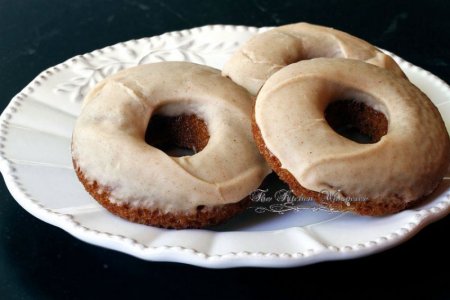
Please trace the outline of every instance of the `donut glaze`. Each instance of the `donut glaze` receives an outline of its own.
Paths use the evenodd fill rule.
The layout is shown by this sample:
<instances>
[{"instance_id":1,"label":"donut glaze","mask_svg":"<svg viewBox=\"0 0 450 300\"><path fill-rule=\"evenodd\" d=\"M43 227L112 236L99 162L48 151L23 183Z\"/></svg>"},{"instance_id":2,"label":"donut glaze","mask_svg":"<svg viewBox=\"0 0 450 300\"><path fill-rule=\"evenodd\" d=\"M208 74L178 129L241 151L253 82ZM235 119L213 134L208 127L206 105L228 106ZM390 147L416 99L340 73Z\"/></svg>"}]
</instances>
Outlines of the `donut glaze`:
<instances>
[{"instance_id":1,"label":"donut glaze","mask_svg":"<svg viewBox=\"0 0 450 300\"><path fill-rule=\"evenodd\" d=\"M450 158L450 142L444 123L436 107L422 92L407 80L387 70L356 60L329 58L318 58L289 65L269 78L257 97L254 113L254 133L259 149L274 170L288 183L297 196L312 195L319 202L340 210L348 210L367 215L380 215L404 209L422 197L432 192L441 180L449 166ZM365 104L386 117L388 124L387 133L376 142L371 144L361 144L337 134L325 120L324 113L329 104L344 99L351 99ZM327 201L325 194L336 196L347 201ZM352 202L351 198L365 201Z\"/></svg>"},{"instance_id":2,"label":"donut glaze","mask_svg":"<svg viewBox=\"0 0 450 300\"><path fill-rule=\"evenodd\" d=\"M361 60L390 70L399 75L404 76L400 68L391 57L385 54L370 44L356 37L334 29L306 23L296 23L275 28L257 35L245 43L239 50L235 52L223 68L223 75L230 77L233 81L244 87L254 95L256 95L266 80L273 74L282 68L292 63L312 58L325 57L347 58Z\"/></svg>"},{"instance_id":3,"label":"donut glaze","mask_svg":"<svg viewBox=\"0 0 450 300\"><path fill-rule=\"evenodd\" d=\"M72 156L77 173L88 191L96 198L108 195L99 201L112 211L125 207L129 211L121 215L127 218L130 210L139 209L141 214L156 219L164 219L164 215L194 218L200 209L205 210L239 202L257 188L270 170L254 144L251 131L251 114L254 101L247 91L221 75L217 69L185 62L166 62L139 66L124 70L100 82L85 98L80 116L76 121L72 142ZM191 156L173 157L146 143L144 139L149 121L153 114L171 117L183 115L195 115L206 124L210 139L201 151ZM157 221L138 219L138 222L167 227L199 227L191 224L162 224Z\"/></svg>"}]
</instances>

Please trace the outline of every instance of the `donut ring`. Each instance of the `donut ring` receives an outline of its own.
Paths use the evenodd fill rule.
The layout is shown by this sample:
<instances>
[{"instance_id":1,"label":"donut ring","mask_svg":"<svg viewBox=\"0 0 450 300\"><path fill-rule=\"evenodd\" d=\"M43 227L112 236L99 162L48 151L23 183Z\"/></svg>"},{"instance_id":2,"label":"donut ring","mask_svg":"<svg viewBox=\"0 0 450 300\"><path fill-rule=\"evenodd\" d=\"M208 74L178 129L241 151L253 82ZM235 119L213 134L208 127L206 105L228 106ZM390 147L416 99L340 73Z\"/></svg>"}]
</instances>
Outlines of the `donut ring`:
<instances>
[{"instance_id":1,"label":"donut ring","mask_svg":"<svg viewBox=\"0 0 450 300\"><path fill-rule=\"evenodd\" d=\"M397 212L410 206L433 191L444 176L450 161L450 142L444 123L437 109L425 95L407 80L391 72L360 61L343 59L318 58L289 65L269 78L258 95L254 111L253 132L258 147L274 171L286 182L297 196L312 197L318 202L336 210L351 211L364 215L382 215ZM364 117L359 120L372 130L365 131L376 135L374 143L361 144L337 134L326 120L325 112L328 106L344 99L354 99L368 107L363 110ZM380 115L387 120L384 124Z\"/></svg>"},{"instance_id":2,"label":"donut ring","mask_svg":"<svg viewBox=\"0 0 450 300\"><path fill-rule=\"evenodd\" d=\"M167 228L197 228L215 224L228 218L245 208L249 201L246 197L258 187L270 170L254 144L251 131L251 116L253 100L247 91L221 75L217 69L185 62L165 62L139 66L122 71L100 82L85 98L81 113L75 125L72 141L72 156L75 169L80 180L86 189L97 201L114 214L135 222ZM175 118L175 128L185 128L177 139L182 146L196 148L201 151L191 156L173 157L146 143L145 138L148 122L154 114Z\"/></svg>"},{"instance_id":3,"label":"donut ring","mask_svg":"<svg viewBox=\"0 0 450 300\"><path fill-rule=\"evenodd\" d=\"M393 59L365 41L338 30L321 26L304 23L296 23L275 28L255 36L245 43L239 50L235 52L223 68L223 75L229 77L238 84L244 87L254 95L256 95L266 80L273 74L282 68L292 63L302 60L321 57L337 57L361 60L390 70L401 76L405 76Z\"/></svg>"}]
</instances>

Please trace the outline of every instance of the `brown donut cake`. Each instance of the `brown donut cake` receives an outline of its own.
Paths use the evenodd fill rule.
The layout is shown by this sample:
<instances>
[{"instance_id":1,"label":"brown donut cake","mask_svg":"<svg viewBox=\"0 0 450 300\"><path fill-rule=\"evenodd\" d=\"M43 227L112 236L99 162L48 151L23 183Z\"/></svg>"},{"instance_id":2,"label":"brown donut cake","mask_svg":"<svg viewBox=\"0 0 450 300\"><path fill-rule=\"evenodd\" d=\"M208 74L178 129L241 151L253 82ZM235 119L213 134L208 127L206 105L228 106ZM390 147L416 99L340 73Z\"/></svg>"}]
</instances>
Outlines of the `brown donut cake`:
<instances>
[{"instance_id":1,"label":"brown donut cake","mask_svg":"<svg viewBox=\"0 0 450 300\"><path fill-rule=\"evenodd\" d=\"M273 74L289 64L308 59L322 57L330 57L355 59L360 60L388 69L401 76L405 76L400 68L392 58L365 41L344 32L327 27L305 23L297 23L277 27L273 29L256 35L241 46L231 57L223 68L223 74L256 95L266 80Z\"/></svg>"},{"instance_id":2,"label":"brown donut cake","mask_svg":"<svg viewBox=\"0 0 450 300\"><path fill-rule=\"evenodd\" d=\"M95 199L112 213L134 222L168 228L199 228L219 223L241 211L249 204L248 195L257 188L270 170L254 144L251 132L251 114L254 101L247 91L221 75L217 69L185 62L165 62L139 66L122 71L100 82L85 98L82 109L74 128L72 142L72 158L77 175L86 189ZM191 149L195 152L192 156L173 157L161 150L168 144Z\"/></svg>"},{"instance_id":3,"label":"brown donut cake","mask_svg":"<svg viewBox=\"0 0 450 300\"><path fill-rule=\"evenodd\" d=\"M329 58L318 58L289 65L270 77L261 90L255 104L253 120L253 132L258 148L274 171L286 182L297 196L310 197L334 210L350 211L364 215L384 215L400 211L412 205L433 191L441 181L450 163L450 143L447 131L438 110L423 93L407 80L387 70L356 60ZM333 128L348 123L370 137L370 142L364 144L353 141L337 133Z\"/></svg>"}]
</instances>

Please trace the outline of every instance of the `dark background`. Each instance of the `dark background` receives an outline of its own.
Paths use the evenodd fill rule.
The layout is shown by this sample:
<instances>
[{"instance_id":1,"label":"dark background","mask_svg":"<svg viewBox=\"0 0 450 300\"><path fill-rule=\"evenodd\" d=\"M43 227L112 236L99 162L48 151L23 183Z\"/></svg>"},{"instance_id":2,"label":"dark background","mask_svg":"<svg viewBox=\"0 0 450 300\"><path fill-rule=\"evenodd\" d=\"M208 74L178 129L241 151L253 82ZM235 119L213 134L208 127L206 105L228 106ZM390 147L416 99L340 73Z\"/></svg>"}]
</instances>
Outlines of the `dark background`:
<instances>
[{"instance_id":1,"label":"dark background","mask_svg":"<svg viewBox=\"0 0 450 300\"><path fill-rule=\"evenodd\" d=\"M282 298L316 298L333 297L384 298L394 296L406 298L450 299L448 230L450 226L450 218L446 218L427 227L409 241L384 253L349 261L327 262L300 268L280 269L258 269L246 268L222 270L210 270L181 264L149 262L139 260L130 256L83 243L57 228L40 221L23 210L10 195L2 181L0 185L0 299L86 299L102 297L119 298L204 298L243 299L267 297ZM450 82L450 4L446 1L319 1L263 1L100 1L88 0L60 1L26 1L0 0L0 107L2 111L12 97L17 93L41 71L73 56L122 41L209 24L236 24L256 26L269 26L301 21L305 21L334 27L348 32L395 53L405 59L432 72L446 81Z\"/></svg>"}]
</instances>

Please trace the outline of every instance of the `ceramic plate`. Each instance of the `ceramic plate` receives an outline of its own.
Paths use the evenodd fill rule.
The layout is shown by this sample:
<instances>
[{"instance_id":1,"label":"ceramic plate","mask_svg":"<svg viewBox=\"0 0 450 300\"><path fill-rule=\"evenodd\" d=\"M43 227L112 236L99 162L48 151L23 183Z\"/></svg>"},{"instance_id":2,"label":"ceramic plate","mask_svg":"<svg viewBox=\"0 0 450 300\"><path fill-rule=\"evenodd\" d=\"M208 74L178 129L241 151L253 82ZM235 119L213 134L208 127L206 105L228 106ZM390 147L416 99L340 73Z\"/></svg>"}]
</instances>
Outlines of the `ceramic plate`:
<instances>
[{"instance_id":1,"label":"ceramic plate","mask_svg":"<svg viewBox=\"0 0 450 300\"><path fill-rule=\"evenodd\" d=\"M122 69L140 64L170 60L190 61L220 68L237 47L253 35L267 29L238 26L215 25L168 33L158 36L125 42L70 59L43 72L16 96L12 100L1 116L0 151L0 168L10 192L22 207L38 218L63 229L78 238L89 243L123 252L147 260L181 262L205 267L220 268L243 266L279 267L298 266L328 260L346 259L371 254L396 245L411 237L427 224L447 215L450 210L450 180L445 180L424 205L391 216L374 218L327 211L310 203L299 203L288 201L283 192L274 193L282 188L273 176L264 188L270 190L255 193L252 208L224 225L204 230L168 230L130 223L111 214L96 203L86 192L77 179L71 163L70 146L72 129L83 98L87 91L100 80ZM425 92L438 107L445 121L450 123L450 88L435 76L393 55L412 82Z\"/></svg>"}]
</instances>

